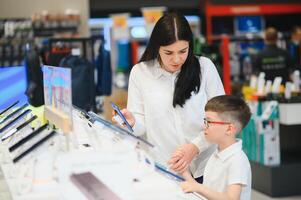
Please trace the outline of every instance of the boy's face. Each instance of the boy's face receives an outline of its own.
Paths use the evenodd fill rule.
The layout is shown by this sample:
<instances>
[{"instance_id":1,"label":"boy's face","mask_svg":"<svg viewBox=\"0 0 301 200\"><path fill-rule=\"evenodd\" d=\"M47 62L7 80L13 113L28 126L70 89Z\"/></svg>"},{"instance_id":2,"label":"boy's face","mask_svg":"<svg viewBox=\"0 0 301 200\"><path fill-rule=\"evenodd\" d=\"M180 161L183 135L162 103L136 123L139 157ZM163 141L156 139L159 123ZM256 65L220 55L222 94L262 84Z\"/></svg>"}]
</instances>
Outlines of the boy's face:
<instances>
[{"instance_id":1,"label":"boy's face","mask_svg":"<svg viewBox=\"0 0 301 200\"><path fill-rule=\"evenodd\" d=\"M228 135L231 134L230 131L229 127L231 123L221 119L218 115L218 113L210 111L206 111L205 114L204 125L203 125L205 137L206 137L207 141L213 143L218 144L225 140Z\"/></svg>"}]
</instances>

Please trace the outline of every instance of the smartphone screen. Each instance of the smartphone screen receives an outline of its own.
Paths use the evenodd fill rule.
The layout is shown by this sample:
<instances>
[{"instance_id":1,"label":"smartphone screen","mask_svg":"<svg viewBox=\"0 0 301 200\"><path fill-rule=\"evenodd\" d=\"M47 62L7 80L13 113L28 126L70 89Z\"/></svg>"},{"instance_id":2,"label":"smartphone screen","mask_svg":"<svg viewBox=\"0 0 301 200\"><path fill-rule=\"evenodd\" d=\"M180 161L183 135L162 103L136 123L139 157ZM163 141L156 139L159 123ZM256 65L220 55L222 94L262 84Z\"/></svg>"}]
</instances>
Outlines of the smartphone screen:
<instances>
[{"instance_id":1,"label":"smartphone screen","mask_svg":"<svg viewBox=\"0 0 301 200\"><path fill-rule=\"evenodd\" d=\"M131 126L126 119L122 113L117 105L112 102L111 101L111 105L112 107L120 117L121 118L123 122L129 130L130 132L134 132L134 131Z\"/></svg>"}]
</instances>

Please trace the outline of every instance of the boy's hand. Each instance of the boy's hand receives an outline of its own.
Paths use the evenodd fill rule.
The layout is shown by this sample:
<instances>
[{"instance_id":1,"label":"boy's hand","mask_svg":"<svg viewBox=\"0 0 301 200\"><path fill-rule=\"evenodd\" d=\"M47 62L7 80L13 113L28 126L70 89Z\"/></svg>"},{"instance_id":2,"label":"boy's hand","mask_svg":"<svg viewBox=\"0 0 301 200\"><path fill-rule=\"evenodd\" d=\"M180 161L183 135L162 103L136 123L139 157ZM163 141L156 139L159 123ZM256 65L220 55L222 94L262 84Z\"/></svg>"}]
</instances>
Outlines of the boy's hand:
<instances>
[{"instance_id":1,"label":"boy's hand","mask_svg":"<svg viewBox=\"0 0 301 200\"><path fill-rule=\"evenodd\" d=\"M180 186L182 190L186 193L191 192L197 192L199 187L200 187L200 184L195 181L186 181L181 183L180 182Z\"/></svg>"},{"instance_id":2,"label":"boy's hand","mask_svg":"<svg viewBox=\"0 0 301 200\"><path fill-rule=\"evenodd\" d=\"M200 187L200 184L197 182L195 180L191 175L189 171L188 172L187 170L183 172L182 175L186 181L181 183L180 182L180 186L185 193L190 192L197 192L199 187Z\"/></svg>"},{"instance_id":3,"label":"boy's hand","mask_svg":"<svg viewBox=\"0 0 301 200\"><path fill-rule=\"evenodd\" d=\"M199 151L197 147L194 144L190 143L189 144L185 144L179 147L173 154L171 158L168 162L168 165L169 163L171 169L177 172L182 173L186 170L188 169L188 167L193 159L196 154L197 156L198 151ZM181 152L182 152L182 154L178 153ZM178 156L181 155L183 156Z\"/></svg>"},{"instance_id":4,"label":"boy's hand","mask_svg":"<svg viewBox=\"0 0 301 200\"><path fill-rule=\"evenodd\" d=\"M190 172L187 170L183 172L182 175L185 180L191 182L195 181L195 180L192 176Z\"/></svg>"}]
</instances>

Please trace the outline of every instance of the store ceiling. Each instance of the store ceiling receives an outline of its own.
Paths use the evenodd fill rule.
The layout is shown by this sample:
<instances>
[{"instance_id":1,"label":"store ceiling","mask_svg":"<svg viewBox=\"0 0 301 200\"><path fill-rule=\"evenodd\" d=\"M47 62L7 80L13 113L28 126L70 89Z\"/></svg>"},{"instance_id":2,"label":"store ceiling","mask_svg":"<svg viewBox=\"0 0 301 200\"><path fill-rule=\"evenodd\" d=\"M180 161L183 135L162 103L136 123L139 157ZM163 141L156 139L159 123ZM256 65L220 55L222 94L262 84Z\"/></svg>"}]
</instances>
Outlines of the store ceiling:
<instances>
[{"instance_id":1,"label":"store ceiling","mask_svg":"<svg viewBox=\"0 0 301 200\"><path fill-rule=\"evenodd\" d=\"M90 13L91 17L102 17L106 16L111 13L129 12L133 15L139 15L141 16L140 8L142 7L161 6L165 6L170 10L177 10L182 12L185 14L197 14L200 9L201 1L203 0L163 0L165 1L159 0L109 0L111 1L103 0L90 0Z\"/></svg>"},{"instance_id":2,"label":"store ceiling","mask_svg":"<svg viewBox=\"0 0 301 200\"><path fill-rule=\"evenodd\" d=\"M89 0L90 4L90 17L94 18L97 17L107 17L108 15L113 13L130 12L132 16L141 16L140 7L160 6L165 6L170 10L174 10L182 12L183 14L192 15L203 14L206 0L109 0L111 1L103 0ZM259 4L276 4L283 3L287 4L292 3L301 3L301 0L243 0L245 1L239 0L209 0L210 4L219 5L229 5L234 4L238 5Z\"/></svg>"},{"instance_id":3,"label":"store ceiling","mask_svg":"<svg viewBox=\"0 0 301 200\"><path fill-rule=\"evenodd\" d=\"M243 0L245 1L239 0L211 0L209 1L213 4L219 5L223 4L222 5L241 4L267 4L284 3L301 3L301 1L299 0L267 0Z\"/></svg>"}]
</instances>

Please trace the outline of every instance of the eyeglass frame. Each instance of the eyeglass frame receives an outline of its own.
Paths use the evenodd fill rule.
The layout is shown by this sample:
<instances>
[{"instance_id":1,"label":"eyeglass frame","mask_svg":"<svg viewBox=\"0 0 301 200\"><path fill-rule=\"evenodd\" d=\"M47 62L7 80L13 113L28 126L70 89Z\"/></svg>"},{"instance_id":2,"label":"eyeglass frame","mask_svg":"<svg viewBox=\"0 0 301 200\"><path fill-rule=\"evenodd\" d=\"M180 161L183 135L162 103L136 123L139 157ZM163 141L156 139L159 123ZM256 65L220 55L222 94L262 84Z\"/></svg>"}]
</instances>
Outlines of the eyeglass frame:
<instances>
[{"instance_id":1,"label":"eyeglass frame","mask_svg":"<svg viewBox=\"0 0 301 200\"><path fill-rule=\"evenodd\" d=\"M232 123L230 122L216 121L212 121L208 120L205 118L203 118L205 127L208 128L209 128L209 124L211 123L212 124L223 125L227 125Z\"/></svg>"}]
</instances>

